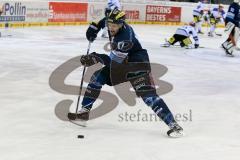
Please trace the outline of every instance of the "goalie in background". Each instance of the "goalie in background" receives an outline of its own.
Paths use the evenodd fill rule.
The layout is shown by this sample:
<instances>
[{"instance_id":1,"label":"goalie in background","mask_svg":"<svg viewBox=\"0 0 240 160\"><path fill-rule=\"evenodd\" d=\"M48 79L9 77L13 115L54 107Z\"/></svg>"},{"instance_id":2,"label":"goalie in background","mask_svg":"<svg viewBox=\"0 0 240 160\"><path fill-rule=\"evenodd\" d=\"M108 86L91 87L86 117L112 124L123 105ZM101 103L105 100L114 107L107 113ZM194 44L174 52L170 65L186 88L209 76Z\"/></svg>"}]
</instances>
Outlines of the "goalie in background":
<instances>
[{"instance_id":1,"label":"goalie in background","mask_svg":"<svg viewBox=\"0 0 240 160\"><path fill-rule=\"evenodd\" d=\"M226 17L225 22L226 25L225 32L230 35L229 36L227 40L222 44L222 46L225 51L227 55L232 56L233 56L233 53L236 48L236 45L239 37L240 17L240 8L239 4L240 0L234 0L234 1L229 7Z\"/></svg>"},{"instance_id":2,"label":"goalie in background","mask_svg":"<svg viewBox=\"0 0 240 160\"><path fill-rule=\"evenodd\" d=\"M199 46L199 40L198 35L195 29L195 23L193 22L188 23L190 24L181 27L177 29L174 35L168 40L166 40L165 44L162 45L162 47L170 47L170 46L175 44L175 43L179 42L181 47L185 47L187 49L198 48ZM192 36L195 42L193 46L190 36Z\"/></svg>"}]
</instances>

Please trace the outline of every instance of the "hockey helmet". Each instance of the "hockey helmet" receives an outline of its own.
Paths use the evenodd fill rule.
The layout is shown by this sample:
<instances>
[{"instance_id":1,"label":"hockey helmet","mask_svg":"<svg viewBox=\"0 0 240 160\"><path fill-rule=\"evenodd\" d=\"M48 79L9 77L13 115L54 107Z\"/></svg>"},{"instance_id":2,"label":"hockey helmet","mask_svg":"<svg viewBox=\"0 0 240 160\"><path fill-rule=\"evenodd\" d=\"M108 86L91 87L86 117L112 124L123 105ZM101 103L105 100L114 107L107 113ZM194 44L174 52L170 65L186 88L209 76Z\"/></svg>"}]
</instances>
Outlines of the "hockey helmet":
<instances>
[{"instance_id":1,"label":"hockey helmet","mask_svg":"<svg viewBox=\"0 0 240 160\"><path fill-rule=\"evenodd\" d=\"M125 13L124 12L119 10L119 9L116 8L110 12L107 17L107 21L111 23L121 24L124 23L126 18L125 17Z\"/></svg>"}]
</instances>

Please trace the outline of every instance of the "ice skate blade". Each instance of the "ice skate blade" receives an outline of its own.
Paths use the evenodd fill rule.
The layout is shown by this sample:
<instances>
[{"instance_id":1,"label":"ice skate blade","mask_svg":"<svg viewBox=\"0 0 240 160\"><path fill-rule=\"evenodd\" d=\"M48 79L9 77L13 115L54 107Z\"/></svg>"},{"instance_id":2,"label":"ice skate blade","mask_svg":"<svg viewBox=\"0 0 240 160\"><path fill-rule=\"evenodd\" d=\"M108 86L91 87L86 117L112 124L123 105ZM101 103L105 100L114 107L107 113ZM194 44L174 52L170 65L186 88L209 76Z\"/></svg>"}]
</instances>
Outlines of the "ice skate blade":
<instances>
[{"instance_id":1,"label":"ice skate blade","mask_svg":"<svg viewBox=\"0 0 240 160\"><path fill-rule=\"evenodd\" d=\"M184 136L185 135L183 131L174 131L170 133L166 133L168 134L168 137L173 138L180 138Z\"/></svg>"}]
</instances>

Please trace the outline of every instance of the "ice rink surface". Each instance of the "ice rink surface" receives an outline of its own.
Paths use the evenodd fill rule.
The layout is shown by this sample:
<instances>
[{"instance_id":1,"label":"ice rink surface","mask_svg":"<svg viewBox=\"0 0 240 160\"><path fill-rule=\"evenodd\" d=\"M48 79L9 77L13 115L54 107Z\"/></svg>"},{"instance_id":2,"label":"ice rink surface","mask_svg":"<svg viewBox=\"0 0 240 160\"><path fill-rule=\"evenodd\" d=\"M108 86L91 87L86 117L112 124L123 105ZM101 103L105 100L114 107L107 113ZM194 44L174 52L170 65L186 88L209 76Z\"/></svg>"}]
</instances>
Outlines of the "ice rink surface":
<instances>
[{"instance_id":1,"label":"ice rink surface","mask_svg":"<svg viewBox=\"0 0 240 160\"><path fill-rule=\"evenodd\" d=\"M187 50L179 48L160 48L161 43L175 32L176 27L166 27L155 25L133 25L135 31L143 45L148 51L151 62L162 64L168 68L168 72L161 79L173 84L173 90L162 96L174 114L185 115L185 119L179 119L179 123L183 126L187 136L179 139L171 139L166 136L168 127L160 121L133 121L120 119L120 115L127 113L132 114L139 112L149 114L153 112L139 99L135 107L130 107L120 99L118 107L109 113L88 123L88 127L82 128L57 118L54 112L56 104L64 99L74 100L71 110L75 108L77 95L67 95L59 93L49 87L49 78L52 72L62 64L72 58L86 53L88 43L85 39L85 33L87 26L69 27L50 27L1 30L3 35L13 35L0 38L0 97L1 104L0 121L0 160L7 160L87 160L177 160L224 160L238 160L240 148L240 119L239 115L240 105L240 51L235 52L236 57L226 57L220 46L225 36L210 38L206 36L200 36L200 45L205 48ZM81 69L76 69L65 82L72 85L79 86L81 75ZM91 51L104 53L103 45L108 41L100 38L92 44ZM106 86L102 89L117 96L116 92L110 87ZM85 135L85 139L78 139L76 135Z\"/></svg>"}]
</instances>

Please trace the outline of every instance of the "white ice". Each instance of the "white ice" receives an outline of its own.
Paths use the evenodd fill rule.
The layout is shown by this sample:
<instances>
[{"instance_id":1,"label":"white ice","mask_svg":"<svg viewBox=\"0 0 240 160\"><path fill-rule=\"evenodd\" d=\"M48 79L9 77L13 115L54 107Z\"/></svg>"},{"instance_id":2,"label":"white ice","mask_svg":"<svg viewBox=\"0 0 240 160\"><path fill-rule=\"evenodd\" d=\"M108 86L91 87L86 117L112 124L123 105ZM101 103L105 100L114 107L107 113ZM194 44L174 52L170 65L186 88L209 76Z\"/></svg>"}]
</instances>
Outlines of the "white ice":
<instances>
[{"instance_id":1,"label":"white ice","mask_svg":"<svg viewBox=\"0 0 240 160\"><path fill-rule=\"evenodd\" d=\"M142 114L153 112L139 99L135 107L130 107L120 99L118 107L111 112L97 119L90 121L87 128L81 128L70 123L58 119L55 115L54 110L57 103L64 99L74 100L71 110L75 108L77 95L64 95L51 89L48 82L51 74L58 66L72 58L86 53L88 43L84 36L87 26L69 27L43 27L16 29L1 29L2 35L8 36L0 38L0 99L1 103L0 120L0 160L7 160L86 160L177 160L224 160L238 160L240 155L240 101L239 97L240 93L240 58L239 51L235 51L235 57L226 57L220 46L225 37L210 38L205 35L200 37L200 44L206 48L188 50L177 48L160 48L161 43L175 32L176 27L166 27L155 25L133 25L134 29L143 45L148 51L151 62L158 63L166 66L169 70L161 79L171 83L174 87L171 92L162 96L174 114L189 115L192 111L192 119L187 121L179 120L186 133L185 137L178 139L171 139L166 136L167 127L163 122L127 121L120 122L119 114L127 112L136 114L140 109ZM77 69L70 75L66 83L78 86L81 78L81 69ZM90 50L103 53L103 44L108 41L100 38L92 46ZM115 91L107 86L102 89L116 95ZM84 139L76 138L79 134L85 135ZM222 29L217 31L222 33Z\"/></svg>"}]
</instances>

